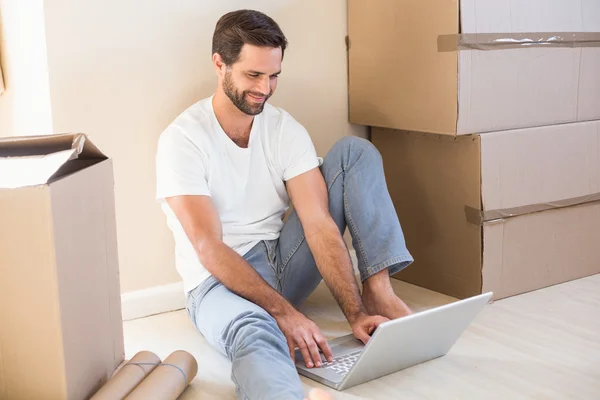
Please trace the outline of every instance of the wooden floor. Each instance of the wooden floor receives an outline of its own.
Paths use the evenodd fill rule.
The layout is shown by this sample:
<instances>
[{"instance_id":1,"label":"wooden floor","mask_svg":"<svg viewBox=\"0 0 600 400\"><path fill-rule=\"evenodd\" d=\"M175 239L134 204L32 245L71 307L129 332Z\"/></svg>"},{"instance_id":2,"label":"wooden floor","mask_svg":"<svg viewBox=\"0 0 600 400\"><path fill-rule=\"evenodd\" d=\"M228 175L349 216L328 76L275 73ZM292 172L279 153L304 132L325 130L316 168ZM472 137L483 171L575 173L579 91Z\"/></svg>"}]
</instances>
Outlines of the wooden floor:
<instances>
[{"instance_id":1,"label":"wooden floor","mask_svg":"<svg viewBox=\"0 0 600 400\"><path fill-rule=\"evenodd\" d=\"M578 399L592 400L600 399L600 274L590 277L502 300L489 304L446 356L340 392L331 391L336 399ZM187 318L184 310L125 322L126 357L130 358L139 350L151 350L164 359L174 350L183 349L193 354L198 361L199 371L196 378L180 398L186 400L235 399L235 390L230 378L230 362L209 347ZM326 287L320 286L304 306L304 312L316 321L326 335L330 338L350 333L349 327ZM394 280L396 292L417 312L455 300L449 297ZM308 379L302 378L305 390L322 385Z\"/></svg>"}]
</instances>

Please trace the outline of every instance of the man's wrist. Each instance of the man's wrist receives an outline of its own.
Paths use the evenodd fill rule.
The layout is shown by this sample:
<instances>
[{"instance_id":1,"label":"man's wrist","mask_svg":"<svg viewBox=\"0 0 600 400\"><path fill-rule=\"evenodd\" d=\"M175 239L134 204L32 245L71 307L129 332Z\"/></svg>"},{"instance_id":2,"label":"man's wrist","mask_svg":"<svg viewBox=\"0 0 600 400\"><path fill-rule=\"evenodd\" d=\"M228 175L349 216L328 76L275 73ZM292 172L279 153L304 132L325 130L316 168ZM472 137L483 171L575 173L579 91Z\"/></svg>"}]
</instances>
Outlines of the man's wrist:
<instances>
[{"instance_id":1,"label":"man's wrist","mask_svg":"<svg viewBox=\"0 0 600 400\"><path fill-rule=\"evenodd\" d=\"M367 316L366 310L362 307L359 310L348 314L347 317L347 319L351 326L357 320L362 317Z\"/></svg>"},{"instance_id":2,"label":"man's wrist","mask_svg":"<svg viewBox=\"0 0 600 400\"><path fill-rule=\"evenodd\" d=\"M279 301L277 305L272 307L268 311L271 315L275 319L287 316L297 312L297 311L291 304L284 300L285 301Z\"/></svg>"}]
</instances>

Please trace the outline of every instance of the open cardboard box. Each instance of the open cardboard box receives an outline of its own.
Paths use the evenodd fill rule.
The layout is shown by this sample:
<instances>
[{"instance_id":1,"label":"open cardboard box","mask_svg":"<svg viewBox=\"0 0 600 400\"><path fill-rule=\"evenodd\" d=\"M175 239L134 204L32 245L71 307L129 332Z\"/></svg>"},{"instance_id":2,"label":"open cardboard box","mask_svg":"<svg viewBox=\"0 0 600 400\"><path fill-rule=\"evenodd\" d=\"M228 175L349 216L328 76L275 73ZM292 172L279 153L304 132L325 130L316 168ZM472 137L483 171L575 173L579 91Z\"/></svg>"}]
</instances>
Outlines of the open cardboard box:
<instances>
[{"instance_id":1,"label":"open cardboard box","mask_svg":"<svg viewBox=\"0 0 600 400\"><path fill-rule=\"evenodd\" d=\"M124 358L124 350L117 249L112 161L98 150L83 133L32 137L7 137L0 140L0 399L87 399L103 385Z\"/></svg>"},{"instance_id":2,"label":"open cardboard box","mask_svg":"<svg viewBox=\"0 0 600 400\"><path fill-rule=\"evenodd\" d=\"M349 118L352 123L388 128L453 135L486 132L600 119L600 41L600 3L596 0L429 0L348 0L349 55Z\"/></svg>"},{"instance_id":3,"label":"open cardboard box","mask_svg":"<svg viewBox=\"0 0 600 400\"><path fill-rule=\"evenodd\" d=\"M456 297L462 298L493 290L496 299L507 297L600 272L600 121L596 121L456 137L373 128L372 141L382 154L388 187L406 237L407 244L415 259L413 265L395 276L402 280Z\"/></svg>"}]
</instances>

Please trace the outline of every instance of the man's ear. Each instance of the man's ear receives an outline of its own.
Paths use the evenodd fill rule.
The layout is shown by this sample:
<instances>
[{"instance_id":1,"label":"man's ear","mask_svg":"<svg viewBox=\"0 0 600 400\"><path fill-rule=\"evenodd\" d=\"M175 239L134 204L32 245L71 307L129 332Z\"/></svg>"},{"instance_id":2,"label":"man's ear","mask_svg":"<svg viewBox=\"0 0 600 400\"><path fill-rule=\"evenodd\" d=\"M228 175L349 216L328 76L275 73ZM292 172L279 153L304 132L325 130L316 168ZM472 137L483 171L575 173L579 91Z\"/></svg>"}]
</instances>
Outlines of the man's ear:
<instances>
[{"instance_id":1,"label":"man's ear","mask_svg":"<svg viewBox=\"0 0 600 400\"><path fill-rule=\"evenodd\" d=\"M225 75L226 69L226 65L223 60L220 54L218 53L214 53L213 56L213 65L216 73L221 79Z\"/></svg>"}]
</instances>

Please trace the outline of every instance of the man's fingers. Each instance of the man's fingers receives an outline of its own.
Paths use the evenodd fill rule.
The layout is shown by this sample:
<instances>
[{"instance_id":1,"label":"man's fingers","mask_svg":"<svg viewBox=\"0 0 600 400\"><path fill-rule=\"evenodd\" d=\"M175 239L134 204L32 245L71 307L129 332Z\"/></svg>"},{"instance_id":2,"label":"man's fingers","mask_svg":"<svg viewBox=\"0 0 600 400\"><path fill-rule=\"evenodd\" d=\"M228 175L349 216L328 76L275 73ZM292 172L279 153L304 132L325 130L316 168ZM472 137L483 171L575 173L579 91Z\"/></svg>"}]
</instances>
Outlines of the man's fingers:
<instances>
[{"instance_id":1,"label":"man's fingers","mask_svg":"<svg viewBox=\"0 0 600 400\"><path fill-rule=\"evenodd\" d=\"M295 346L294 342L291 338L287 337L286 338L287 342L289 351L290 351L290 355L293 363L295 363Z\"/></svg>"},{"instance_id":2,"label":"man's fingers","mask_svg":"<svg viewBox=\"0 0 600 400\"><path fill-rule=\"evenodd\" d=\"M332 362L333 360L333 354L331 349L326 339L319 333L315 335L315 340L319 348L320 348L324 355L327 361Z\"/></svg>"},{"instance_id":3,"label":"man's fingers","mask_svg":"<svg viewBox=\"0 0 600 400\"><path fill-rule=\"evenodd\" d=\"M306 365L308 368L312 368L314 365L311 358L310 353L307 346L306 341L301 338L300 337L297 341L299 349L302 355Z\"/></svg>"},{"instance_id":4,"label":"man's fingers","mask_svg":"<svg viewBox=\"0 0 600 400\"><path fill-rule=\"evenodd\" d=\"M371 336L377 328L379 323L375 322L368 327L367 332L369 336Z\"/></svg>"},{"instance_id":5,"label":"man's fingers","mask_svg":"<svg viewBox=\"0 0 600 400\"><path fill-rule=\"evenodd\" d=\"M374 332L379 326L381 324L385 322L389 321L389 319L380 316L380 317L375 319L369 330L369 335L372 335Z\"/></svg>"},{"instance_id":6,"label":"man's fingers","mask_svg":"<svg viewBox=\"0 0 600 400\"><path fill-rule=\"evenodd\" d=\"M366 345L370 338L370 337L366 331L363 327L361 327L355 332L354 333L355 337L360 340Z\"/></svg>"},{"instance_id":7,"label":"man's fingers","mask_svg":"<svg viewBox=\"0 0 600 400\"><path fill-rule=\"evenodd\" d=\"M360 340L366 345L368 342L370 338L370 336L368 334L360 332L362 333L359 336L359 340Z\"/></svg>"},{"instance_id":8,"label":"man's fingers","mask_svg":"<svg viewBox=\"0 0 600 400\"><path fill-rule=\"evenodd\" d=\"M308 350L315 366L319 368L322 366L321 358L319 353L319 349L317 345L312 336L307 336L305 339L306 345L307 343Z\"/></svg>"}]
</instances>

